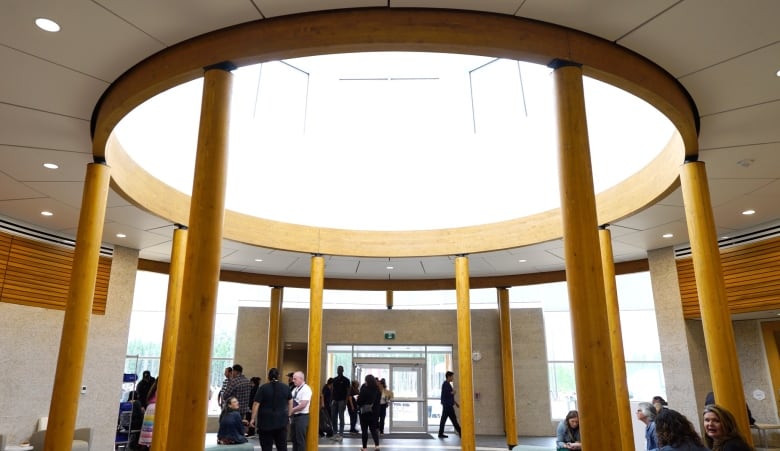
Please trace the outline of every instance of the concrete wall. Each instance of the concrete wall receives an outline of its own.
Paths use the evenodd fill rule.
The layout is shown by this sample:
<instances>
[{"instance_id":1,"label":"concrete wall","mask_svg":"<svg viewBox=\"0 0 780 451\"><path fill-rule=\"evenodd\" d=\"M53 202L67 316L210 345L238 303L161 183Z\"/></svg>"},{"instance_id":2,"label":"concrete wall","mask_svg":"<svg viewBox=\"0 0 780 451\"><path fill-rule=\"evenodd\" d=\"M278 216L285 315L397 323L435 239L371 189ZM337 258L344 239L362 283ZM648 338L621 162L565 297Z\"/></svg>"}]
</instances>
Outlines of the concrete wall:
<instances>
[{"instance_id":1,"label":"concrete wall","mask_svg":"<svg viewBox=\"0 0 780 451\"><path fill-rule=\"evenodd\" d=\"M456 314L455 310L437 311L382 310L357 311L352 310L324 310L323 315L323 344L384 344L383 330L393 330L397 333L393 345L413 344L440 345L452 345L455 359L453 364L457 382L457 335ZM554 431L550 416L546 354L542 313L540 309L518 309L511 312L516 385L512 394L517 400L518 430L521 435L552 435ZM474 388L481 398L475 402L475 426L478 434L503 434L503 385L501 375L497 310L473 310L472 315L472 349L481 351L483 358L473 364ZM265 367L268 315L268 308L242 307L239 312L235 362L243 365L248 374L268 374ZM288 309L282 315L282 342L308 342L308 310ZM283 352L283 373L297 369L306 369L299 353ZM323 374L321 380L308 383L322 385L329 375ZM326 356L323 350L322 368L326 368Z\"/></svg>"},{"instance_id":2,"label":"concrete wall","mask_svg":"<svg viewBox=\"0 0 780 451\"><path fill-rule=\"evenodd\" d=\"M8 435L8 443L13 444L28 438L36 428L38 418L48 416L64 316L63 311L0 303L0 365L3 369L4 381L0 386L0 434ZM106 311L105 315L92 315L82 385L87 386L87 392L80 397L76 427L92 427L94 431L93 450L109 450L113 448L119 401L137 264L138 253L134 250L117 247L114 251Z\"/></svg>"}]
</instances>

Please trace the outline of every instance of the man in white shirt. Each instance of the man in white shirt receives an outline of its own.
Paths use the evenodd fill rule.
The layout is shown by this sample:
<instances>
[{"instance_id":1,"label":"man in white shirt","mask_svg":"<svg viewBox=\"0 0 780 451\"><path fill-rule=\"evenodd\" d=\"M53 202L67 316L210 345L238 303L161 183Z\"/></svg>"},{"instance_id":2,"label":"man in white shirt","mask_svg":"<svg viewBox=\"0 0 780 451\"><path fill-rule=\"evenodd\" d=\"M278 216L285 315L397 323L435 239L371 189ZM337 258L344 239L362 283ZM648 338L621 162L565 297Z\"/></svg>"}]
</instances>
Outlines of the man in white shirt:
<instances>
[{"instance_id":1,"label":"man in white shirt","mask_svg":"<svg viewBox=\"0 0 780 451\"><path fill-rule=\"evenodd\" d=\"M309 425L309 409L312 396L312 390L305 382L304 373L300 371L296 371L293 376L293 381L295 386L292 391L293 405L291 420L292 451L306 451L306 438Z\"/></svg>"}]
</instances>

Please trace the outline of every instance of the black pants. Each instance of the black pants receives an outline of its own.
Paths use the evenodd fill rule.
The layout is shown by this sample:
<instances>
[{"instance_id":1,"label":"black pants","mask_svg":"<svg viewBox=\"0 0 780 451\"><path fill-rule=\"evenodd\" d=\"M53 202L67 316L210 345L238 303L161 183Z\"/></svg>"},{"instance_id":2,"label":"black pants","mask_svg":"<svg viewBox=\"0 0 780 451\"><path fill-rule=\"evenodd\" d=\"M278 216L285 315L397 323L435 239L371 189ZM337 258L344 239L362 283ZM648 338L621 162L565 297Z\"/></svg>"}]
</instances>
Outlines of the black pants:
<instances>
[{"instance_id":1,"label":"black pants","mask_svg":"<svg viewBox=\"0 0 780 451\"><path fill-rule=\"evenodd\" d=\"M450 419L456 432L460 435L461 429L459 424L455 413L454 406L442 406L442 413L438 435L443 435L446 422L447 418Z\"/></svg>"},{"instance_id":2,"label":"black pants","mask_svg":"<svg viewBox=\"0 0 780 451\"><path fill-rule=\"evenodd\" d=\"M375 447L379 447L379 438L377 422L377 416L372 412L362 414L364 413L359 413L361 428L362 447L366 448L367 446L369 429L371 434Z\"/></svg>"},{"instance_id":3,"label":"black pants","mask_svg":"<svg viewBox=\"0 0 780 451\"><path fill-rule=\"evenodd\" d=\"M271 451L275 443L277 451L287 451L287 426L281 428L272 430L259 430L259 440L262 451Z\"/></svg>"},{"instance_id":4,"label":"black pants","mask_svg":"<svg viewBox=\"0 0 780 451\"><path fill-rule=\"evenodd\" d=\"M378 426L379 431L383 434L385 429L385 422L387 414L388 406L388 404L380 404L380 408Z\"/></svg>"}]
</instances>

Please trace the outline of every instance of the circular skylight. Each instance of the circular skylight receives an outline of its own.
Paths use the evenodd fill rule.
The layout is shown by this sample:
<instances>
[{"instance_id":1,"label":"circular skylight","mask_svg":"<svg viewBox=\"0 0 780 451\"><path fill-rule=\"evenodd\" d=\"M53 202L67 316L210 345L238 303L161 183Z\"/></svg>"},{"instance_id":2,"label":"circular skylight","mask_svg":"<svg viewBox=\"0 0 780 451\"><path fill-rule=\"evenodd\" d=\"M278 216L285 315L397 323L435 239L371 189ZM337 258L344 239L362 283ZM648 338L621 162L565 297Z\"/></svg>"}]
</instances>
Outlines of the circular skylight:
<instances>
[{"instance_id":1,"label":"circular skylight","mask_svg":"<svg viewBox=\"0 0 780 451\"><path fill-rule=\"evenodd\" d=\"M435 53L376 52L306 57L243 67L234 71L226 208L249 215L294 224L356 230L426 230L486 224L522 217L559 207L559 194L555 124L551 68L534 64L486 57ZM585 77L585 91L595 190L599 192L614 186L648 164L668 142L675 129L668 119L645 101L614 87ZM183 193L191 193L202 87L202 78L168 90L140 105L119 123L115 133L131 157L149 173Z\"/></svg>"}]
</instances>

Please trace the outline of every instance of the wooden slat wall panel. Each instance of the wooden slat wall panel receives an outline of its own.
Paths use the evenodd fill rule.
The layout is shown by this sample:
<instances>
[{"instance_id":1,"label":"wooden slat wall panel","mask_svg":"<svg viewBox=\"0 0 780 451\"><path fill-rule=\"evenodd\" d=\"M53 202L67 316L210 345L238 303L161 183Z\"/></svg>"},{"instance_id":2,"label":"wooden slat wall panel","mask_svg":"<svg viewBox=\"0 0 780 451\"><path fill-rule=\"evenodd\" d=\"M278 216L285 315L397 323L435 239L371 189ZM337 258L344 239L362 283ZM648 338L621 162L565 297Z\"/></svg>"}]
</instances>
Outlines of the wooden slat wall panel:
<instances>
[{"instance_id":1,"label":"wooden slat wall panel","mask_svg":"<svg viewBox=\"0 0 780 451\"><path fill-rule=\"evenodd\" d=\"M780 309L780 236L762 241L721 250L721 258L728 302L731 313L741 313ZM677 259L677 269L684 315L687 318L701 318L695 278L691 257Z\"/></svg>"},{"instance_id":2,"label":"wooden slat wall panel","mask_svg":"<svg viewBox=\"0 0 780 451\"><path fill-rule=\"evenodd\" d=\"M67 301L73 257L73 250L61 246L7 234L0 233L0 301L46 308L64 310ZM100 257L92 310L93 314L105 314L111 264L111 258Z\"/></svg>"}]
</instances>

